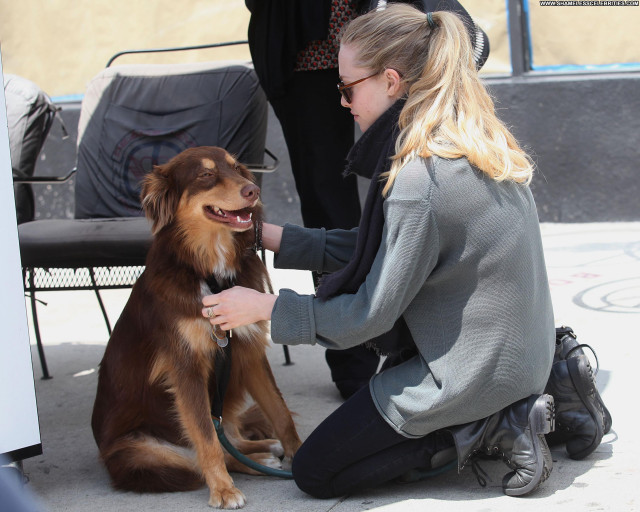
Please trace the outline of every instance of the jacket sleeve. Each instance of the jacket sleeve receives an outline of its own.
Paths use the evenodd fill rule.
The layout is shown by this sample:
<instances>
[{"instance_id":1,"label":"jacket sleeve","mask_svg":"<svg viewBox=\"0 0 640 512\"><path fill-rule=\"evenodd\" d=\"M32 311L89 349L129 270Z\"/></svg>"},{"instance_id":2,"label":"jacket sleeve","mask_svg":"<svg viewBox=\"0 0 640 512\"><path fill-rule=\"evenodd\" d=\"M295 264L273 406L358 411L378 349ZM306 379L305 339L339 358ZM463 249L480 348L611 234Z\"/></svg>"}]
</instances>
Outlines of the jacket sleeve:
<instances>
[{"instance_id":1,"label":"jacket sleeve","mask_svg":"<svg viewBox=\"0 0 640 512\"><path fill-rule=\"evenodd\" d=\"M369 274L355 294L344 294L323 301L311 295L300 295L290 290L281 290L272 314L271 333L274 342L285 344L320 344L328 348L345 349L362 343L389 330L414 298L435 266L439 250L437 224L424 188L412 186L410 176L403 176L403 180L397 179L390 197L385 201L385 225L381 244Z\"/></svg>"},{"instance_id":2,"label":"jacket sleeve","mask_svg":"<svg viewBox=\"0 0 640 512\"><path fill-rule=\"evenodd\" d=\"M290 224L285 224L283 232L280 250L274 257L274 268L282 268L323 272L333 272L343 267L349 260L354 250L357 237L357 228L350 230L343 230L337 229L328 231L323 228L306 228Z\"/></svg>"}]
</instances>

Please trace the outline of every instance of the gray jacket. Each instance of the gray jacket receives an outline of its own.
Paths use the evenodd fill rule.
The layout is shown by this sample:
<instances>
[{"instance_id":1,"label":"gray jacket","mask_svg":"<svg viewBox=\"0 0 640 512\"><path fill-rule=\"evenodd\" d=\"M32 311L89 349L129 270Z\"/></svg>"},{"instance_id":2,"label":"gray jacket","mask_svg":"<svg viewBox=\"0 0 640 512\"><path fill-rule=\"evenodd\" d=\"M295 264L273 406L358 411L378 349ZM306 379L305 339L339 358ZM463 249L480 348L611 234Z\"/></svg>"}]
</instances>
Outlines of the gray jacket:
<instances>
[{"instance_id":1,"label":"gray jacket","mask_svg":"<svg viewBox=\"0 0 640 512\"><path fill-rule=\"evenodd\" d=\"M420 354L371 378L370 391L380 413L395 430L408 437L420 437L438 429L483 418L527 396L543 391L550 372L554 347L554 319L535 204L529 187L511 182L497 182L471 166L466 159L448 160L435 157L411 161L399 174L384 204L385 223L381 245L367 279L355 294L344 294L322 301L312 295L300 295L291 290L281 289L272 314L271 331L273 342L285 344L319 344L327 348L346 349L388 331L403 314ZM275 267L332 272L346 263L353 251L358 231L309 229L288 225L284 229L280 252L275 257Z\"/></svg>"}]
</instances>

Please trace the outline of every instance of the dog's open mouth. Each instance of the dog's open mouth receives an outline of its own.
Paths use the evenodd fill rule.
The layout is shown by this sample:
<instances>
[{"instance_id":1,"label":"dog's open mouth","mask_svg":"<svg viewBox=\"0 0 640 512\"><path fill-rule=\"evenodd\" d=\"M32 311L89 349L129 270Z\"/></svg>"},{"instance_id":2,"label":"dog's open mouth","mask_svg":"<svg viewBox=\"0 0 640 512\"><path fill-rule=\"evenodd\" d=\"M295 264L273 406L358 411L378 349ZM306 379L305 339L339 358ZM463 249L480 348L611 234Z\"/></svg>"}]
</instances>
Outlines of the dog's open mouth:
<instances>
[{"instance_id":1,"label":"dog's open mouth","mask_svg":"<svg viewBox=\"0 0 640 512\"><path fill-rule=\"evenodd\" d=\"M232 211L224 210L216 206L205 206L204 210L207 217L213 220L227 224L232 228L241 230L250 228L252 225L252 213L249 208L246 208Z\"/></svg>"}]
</instances>

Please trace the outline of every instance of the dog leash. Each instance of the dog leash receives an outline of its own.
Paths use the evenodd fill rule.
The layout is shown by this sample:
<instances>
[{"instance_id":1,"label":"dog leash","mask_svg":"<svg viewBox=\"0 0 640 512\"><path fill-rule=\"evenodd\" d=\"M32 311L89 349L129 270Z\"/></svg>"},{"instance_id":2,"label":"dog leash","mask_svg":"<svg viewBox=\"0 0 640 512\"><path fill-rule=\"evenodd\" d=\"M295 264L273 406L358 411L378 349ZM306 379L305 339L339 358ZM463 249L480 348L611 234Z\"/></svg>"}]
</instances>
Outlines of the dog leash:
<instances>
[{"instance_id":1,"label":"dog leash","mask_svg":"<svg viewBox=\"0 0 640 512\"><path fill-rule=\"evenodd\" d=\"M228 343L220 343L219 333L213 332L220 349L215 358L214 367L216 386L211 408L211 414L215 429L220 442L227 451L241 463L259 472L272 476L291 479L293 476L291 472L268 467L260 464L247 457L236 449L226 436L222 424L222 415L223 401L230 378L231 373L232 351L232 346L227 339L231 337L231 333L226 333L224 338ZM219 293L224 289L213 275L205 280L213 293ZM227 288L234 285L230 282Z\"/></svg>"},{"instance_id":2,"label":"dog leash","mask_svg":"<svg viewBox=\"0 0 640 512\"><path fill-rule=\"evenodd\" d=\"M268 467L260 464L247 457L236 449L226 436L222 424L222 414L223 400L230 377L231 369L231 343L225 347L221 348L215 359L215 365L216 389L212 405L211 412L212 418L216 432L221 443L233 457L243 464L255 470L270 476L290 479L294 477L291 472Z\"/></svg>"}]
</instances>

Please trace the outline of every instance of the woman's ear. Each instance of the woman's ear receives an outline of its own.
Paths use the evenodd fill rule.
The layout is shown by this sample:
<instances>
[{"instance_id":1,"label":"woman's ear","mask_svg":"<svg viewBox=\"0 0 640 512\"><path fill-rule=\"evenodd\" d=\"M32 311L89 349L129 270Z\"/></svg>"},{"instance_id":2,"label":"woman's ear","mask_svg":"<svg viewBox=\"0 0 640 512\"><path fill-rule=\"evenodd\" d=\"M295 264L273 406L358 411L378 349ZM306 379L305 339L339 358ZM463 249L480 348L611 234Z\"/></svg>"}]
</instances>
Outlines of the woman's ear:
<instances>
[{"instance_id":1,"label":"woman's ear","mask_svg":"<svg viewBox=\"0 0 640 512\"><path fill-rule=\"evenodd\" d=\"M387 92L388 96L398 98L404 94L404 85L401 78L400 74L396 70L391 68L387 68L384 72L384 77L386 81L387 85Z\"/></svg>"}]
</instances>

